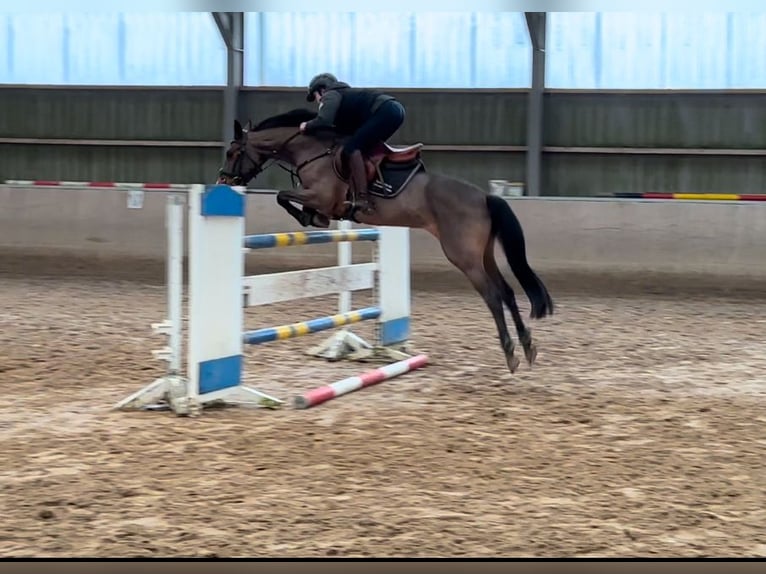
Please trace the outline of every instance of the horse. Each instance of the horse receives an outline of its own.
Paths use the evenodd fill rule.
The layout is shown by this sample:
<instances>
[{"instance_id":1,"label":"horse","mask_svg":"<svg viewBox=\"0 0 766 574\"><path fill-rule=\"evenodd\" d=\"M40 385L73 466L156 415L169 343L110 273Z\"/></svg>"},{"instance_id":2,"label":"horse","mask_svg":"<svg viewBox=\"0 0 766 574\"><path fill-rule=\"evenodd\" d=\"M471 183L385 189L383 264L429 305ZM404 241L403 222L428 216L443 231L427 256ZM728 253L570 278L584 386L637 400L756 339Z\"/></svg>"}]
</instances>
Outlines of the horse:
<instances>
[{"instance_id":1,"label":"horse","mask_svg":"<svg viewBox=\"0 0 766 574\"><path fill-rule=\"evenodd\" d=\"M510 268L530 301L530 319L541 319L554 313L554 303L545 285L527 262L524 231L512 209L504 199L462 180L426 171L421 155L422 143L397 148L381 142L366 160L370 196L375 198L373 212L356 214L352 217L359 223L374 226L398 226L425 230L438 240L445 256L470 282L483 299L494 320L499 340L509 370L513 375L520 363L505 319L503 302L509 309L528 364L533 365L538 353L530 329L524 324L513 290L499 270L494 253L495 240L499 239ZM303 226L328 227L330 220L348 219L348 178L340 169L339 152L345 137L330 129L308 134L299 131L300 124L315 117L316 113L305 109L298 109L263 120L253 128L250 121L244 129L237 119L234 123L234 134L217 177L218 184L245 186L262 172L270 160L284 168L300 181L300 188L277 192L277 202ZM295 207L291 202L301 205L302 209Z\"/></svg>"}]
</instances>

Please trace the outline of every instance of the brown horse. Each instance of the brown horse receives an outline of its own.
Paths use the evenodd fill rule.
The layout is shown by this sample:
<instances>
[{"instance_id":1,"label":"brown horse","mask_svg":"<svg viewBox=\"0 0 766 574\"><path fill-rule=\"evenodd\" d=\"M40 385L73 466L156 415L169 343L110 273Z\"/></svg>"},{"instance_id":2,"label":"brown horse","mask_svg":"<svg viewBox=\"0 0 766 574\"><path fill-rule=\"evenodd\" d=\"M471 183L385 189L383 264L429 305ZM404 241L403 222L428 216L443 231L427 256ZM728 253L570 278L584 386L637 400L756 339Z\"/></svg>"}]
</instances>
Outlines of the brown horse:
<instances>
[{"instance_id":1,"label":"brown horse","mask_svg":"<svg viewBox=\"0 0 766 574\"><path fill-rule=\"evenodd\" d=\"M519 221L506 201L466 182L441 175L427 173L420 158L422 144L396 149L382 143L367 161L370 194L374 197L374 212L356 216L356 222L373 226L398 226L424 229L436 237L449 261L463 273L482 297L494 318L501 346L512 374L520 363L514 355L515 345L506 325L503 302L508 306L527 360L531 366L536 358L536 348L529 329L524 324L512 289L501 273L494 258L495 237L499 238L511 269L530 300L530 318L537 319L553 314L554 304L545 286L527 262L524 235ZM309 135L299 132L299 124L316 116L312 111L300 109L266 119L255 127L245 130L235 120L234 135L217 181L230 185L245 185L262 171L269 160L286 163L295 168L291 173L299 178L302 188L277 193L277 202L304 226L328 227L330 219L346 219L350 213L347 207L348 180L339 170L338 154L343 139L332 131ZM301 204L303 209L296 208L291 202Z\"/></svg>"}]
</instances>

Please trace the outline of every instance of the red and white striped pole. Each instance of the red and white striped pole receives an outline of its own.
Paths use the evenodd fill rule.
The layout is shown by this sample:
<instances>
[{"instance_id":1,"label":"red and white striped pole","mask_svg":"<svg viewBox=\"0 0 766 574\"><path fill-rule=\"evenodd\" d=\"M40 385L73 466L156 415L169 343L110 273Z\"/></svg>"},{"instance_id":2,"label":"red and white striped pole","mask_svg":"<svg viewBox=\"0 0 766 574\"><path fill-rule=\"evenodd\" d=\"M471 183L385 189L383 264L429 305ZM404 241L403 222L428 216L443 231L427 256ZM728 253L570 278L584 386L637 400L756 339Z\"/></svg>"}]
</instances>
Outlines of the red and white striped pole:
<instances>
[{"instance_id":1,"label":"red and white striped pole","mask_svg":"<svg viewBox=\"0 0 766 574\"><path fill-rule=\"evenodd\" d=\"M92 182L62 181L48 180L5 180L3 184L12 186L53 187L99 188L135 188L147 190L156 189L156 190L171 189L188 189L190 184L159 183L153 182Z\"/></svg>"},{"instance_id":2,"label":"red and white striped pole","mask_svg":"<svg viewBox=\"0 0 766 574\"><path fill-rule=\"evenodd\" d=\"M347 378L309 391L295 398L294 403L295 408L300 409L309 408L343 395L381 382L422 367L428 363L428 357L424 355L419 355L372 370L359 375Z\"/></svg>"}]
</instances>

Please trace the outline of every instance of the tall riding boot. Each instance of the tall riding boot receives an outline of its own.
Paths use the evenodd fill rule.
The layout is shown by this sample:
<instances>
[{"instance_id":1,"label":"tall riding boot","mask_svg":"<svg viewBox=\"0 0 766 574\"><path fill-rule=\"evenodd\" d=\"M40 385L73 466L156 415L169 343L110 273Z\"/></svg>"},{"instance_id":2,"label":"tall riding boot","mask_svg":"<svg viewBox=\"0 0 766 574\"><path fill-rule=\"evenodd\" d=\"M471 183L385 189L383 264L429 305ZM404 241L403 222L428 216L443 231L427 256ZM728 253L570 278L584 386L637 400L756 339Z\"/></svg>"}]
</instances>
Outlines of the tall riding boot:
<instances>
[{"instance_id":1,"label":"tall riding boot","mask_svg":"<svg viewBox=\"0 0 766 574\"><path fill-rule=\"evenodd\" d=\"M371 199L367 191L367 182L366 171L362 155L359 150L355 150L350 156L349 160L350 174L350 180L355 207L354 211L359 211L365 214L371 214L373 210Z\"/></svg>"}]
</instances>

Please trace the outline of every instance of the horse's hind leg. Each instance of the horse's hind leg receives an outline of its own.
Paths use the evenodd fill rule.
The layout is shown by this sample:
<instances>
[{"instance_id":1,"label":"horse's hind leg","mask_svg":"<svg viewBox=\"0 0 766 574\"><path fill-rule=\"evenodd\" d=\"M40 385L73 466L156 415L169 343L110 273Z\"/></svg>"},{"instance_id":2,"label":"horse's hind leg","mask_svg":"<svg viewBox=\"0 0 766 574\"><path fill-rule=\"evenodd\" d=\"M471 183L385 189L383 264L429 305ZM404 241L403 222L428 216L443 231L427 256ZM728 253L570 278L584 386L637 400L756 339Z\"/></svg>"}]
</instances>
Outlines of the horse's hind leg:
<instances>
[{"instance_id":1,"label":"horse's hind leg","mask_svg":"<svg viewBox=\"0 0 766 574\"><path fill-rule=\"evenodd\" d=\"M498 287L502 295L504 301L511 313L519 339L524 351L526 359L530 366L534 363L537 355L537 351L531 335L531 331L525 325L522 318L516 301L515 294L512 288L505 279L497 265L494 255L494 237L491 237L487 244L484 254L484 267L488 274Z\"/></svg>"},{"instance_id":2,"label":"horse's hind leg","mask_svg":"<svg viewBox=\"0 0 766 574\"><path fill-rule=\"evenodd\" d=\"M503 305L503 294L499 286L485 270L483 262L483 254L485 246L490 237L489 222L486 222L486 230L482 230L483 222L470 222L470 226L479 226L479 228L464 229L459 233L454 230L439 237L443 251L450 262L463 272L476 290L482 297L490 311L495 322L501 346L510 372L514 373L520 362L514 353L515 345L507 327Z\"/></svg>"}]
</instances>

